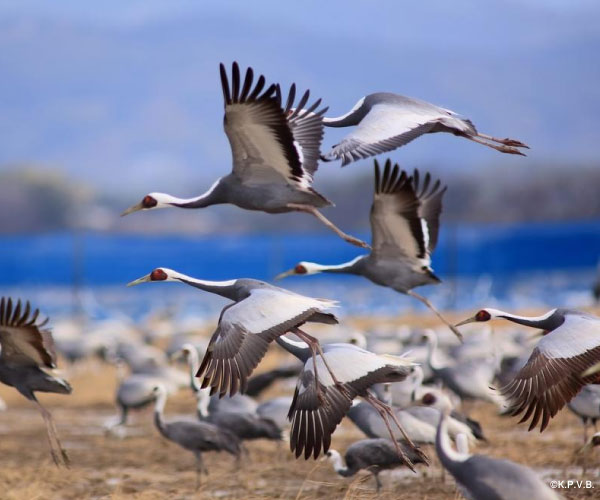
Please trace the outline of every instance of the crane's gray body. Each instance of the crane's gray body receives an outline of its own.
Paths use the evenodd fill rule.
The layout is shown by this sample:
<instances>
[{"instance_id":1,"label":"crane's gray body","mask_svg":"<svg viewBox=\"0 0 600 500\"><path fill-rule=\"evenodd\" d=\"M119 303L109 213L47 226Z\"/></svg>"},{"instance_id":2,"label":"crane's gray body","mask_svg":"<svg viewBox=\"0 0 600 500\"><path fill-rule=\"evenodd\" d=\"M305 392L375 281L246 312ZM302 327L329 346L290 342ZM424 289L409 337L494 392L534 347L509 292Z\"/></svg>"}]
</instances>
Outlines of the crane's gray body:
<instances>
[{"instance_id":1,"label":"crane's gray body","mask_svg":"<svg viewBox=\"0 0 600 500\"><path fill-rule=\"evenodd\" d=\"M414 271L411 265L413 260L397 255L392 258L380 257L372 254L368 254L357 261L350 267L340 270L340 272L359 275L368 279L375 284L385 287L391 288L397 292L405 294L410 290L416 287L426 285L439 283L439 280L433 277L428 273L421 271Z\"/></svg>"},{"instance_id":2,"label":"crane's gray body","mask_svg":"<svg viewBox=\"0 0 600 500\"><path fill-rule=\"evenodd\" d=\"M0 382L13 387L29 400L36 400L34 392L41 392L65 394L70 394L73 390L68 382L60 378L52 376L36 366L13 365L0 360Z\"/></svg>"},{"instance_id":3,"label":"crane's gray body","mask_svg":"<svg viewBox=\"0 0 600 500\"><path fill-rule=\"evenodd\" d=\"M367 469L376 476L381 470L392 469L406 464L399 455L394 445L390 439L378 438L374 439L366 439L358 441L349 446L345 454L345 459L347 467L346 471L339 471L339 474L347 477L355 474L360 470ZM423 463L421 457L411 448L403 443L399 443L403 451L413 463Z\"/></svg>"},{"instance_id":4,"label":"crane's gray body","mask_svg":"<svg viewBox=\"0 0 600 500\"><path fill-rule=\"evenodd\" d=\"M233 172L219 179L210 193L199 204L198 202L188 205L178 205L184 208L198 208L218 204L232 204L247 210L261 211L274 214L295 211L287 205L291 204L308 205L319 208L333 205L332 203L311 188L299 189L289 183L285 183L283 177L281 183L253 183L245 182Z\"/></svg>"},{"instance_id":5,"label":"crane's gray body","mask_svg":"<svg viewBox=\"0 0 600 500\"><path fill-rule=\"evenodd\" d=\"M441 457L442 464L453 475L464 495L468 498L476 500L556 500L560 497L530 469L508 460L491 458L484 455L473 455L463 462L451 463Z\"/></svg>"}]
</instances>

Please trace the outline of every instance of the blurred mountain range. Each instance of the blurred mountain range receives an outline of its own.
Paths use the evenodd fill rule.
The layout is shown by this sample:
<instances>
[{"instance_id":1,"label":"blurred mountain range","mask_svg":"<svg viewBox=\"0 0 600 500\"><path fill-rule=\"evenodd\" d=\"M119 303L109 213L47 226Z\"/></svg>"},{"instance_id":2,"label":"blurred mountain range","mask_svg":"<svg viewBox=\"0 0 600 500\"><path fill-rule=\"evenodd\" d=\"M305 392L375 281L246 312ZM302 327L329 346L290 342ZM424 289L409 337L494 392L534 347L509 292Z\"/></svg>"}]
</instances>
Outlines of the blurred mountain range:
<instances>
[{"instance_id":1,"label":"blurred mountain range","mask_svg":"<svg viewBox=\"0 0 600 500\"><path fill-rule=\"evenodd\" d=\"M345 113L363 94L384 89L422 98L468 115L483 132L518 138L532 145L528 158L513 158L443 134L425 137L391 155L407 167L431 168L454 185L481 169L490 169L489 179L507 170L518 175L543 165L574 171L575 166L598 163L597 118L600 113L600 3L593 1L526 0L482 3L472 0L415 2L309 1L300 4L273 0L257 2L129 1L108 0L100 6L91 2L26 0L0 4L0 172L22 164L62 171L67 183L84 184L101 197L134 200L151 191L165 191L184 196L197 194L230 168L230 152L222 127L222 102L217 63L237 60L285 86L294 81L330 106L330 116ZM370 162L340 170L337 165L322 166L316 179L338 190L363 181L371 174ZM334 145L343 132L328 129L324 146Z\"/></svg>"}]
</instances>

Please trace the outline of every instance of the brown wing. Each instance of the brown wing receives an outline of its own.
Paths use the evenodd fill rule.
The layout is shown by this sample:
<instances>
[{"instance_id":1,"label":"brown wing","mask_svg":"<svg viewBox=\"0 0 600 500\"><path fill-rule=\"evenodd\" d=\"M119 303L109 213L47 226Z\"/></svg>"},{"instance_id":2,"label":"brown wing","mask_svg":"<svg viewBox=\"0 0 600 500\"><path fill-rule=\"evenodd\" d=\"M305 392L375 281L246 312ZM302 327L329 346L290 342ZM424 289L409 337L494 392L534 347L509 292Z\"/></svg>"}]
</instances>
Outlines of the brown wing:
<instances>
[{"instance_id":1,"label":"brown wing","mask_svg":"<svg viewBox=\"0 0 600 500\"><path fill-rule=\"evenodd\" d=\"M355 392L349 385L345 384L349 395L345 395L334 385L325 385L319 381L322 396L322 400L317 393L311 361L309 361L298 381L288 416L291 421L290 448L297 458L304 454L304 458L308 459L311 455L316 459L322 451L327 452L330 446L332 434L352 405L352 397L356 396Z\"/></svg>"},{"instance_id":2,"label":"brown wing","mask_svg":"<svg viewBox=\"0 0 600 500\"><path fill-rule=\"evenodd\" d=\"M535 428L541 418L540 433L544 430L548 424L550 419L587 384L593 382L595 377L584 378L580 375L600 358L600 346L578 355L568 358L556 358L548 357L537 348L534 349L528 361L511 382L501 389L502 394L508 399L509 406L508 410L513 416L524 413L519 423L532 419L528 430Z\"/></svg>"},{"instance_id":3,"label":"brown wing","mask_svg":"<svg viewBox=\"0 0 600 500\"><path fill-rule=\"evenodd\" d=\"M42 328L47 321L38 322L39 311L37 308L32 314L30 303L26 302L23 309L20 299L14 308L12 299L1 297L0 302L0 342L1 350L0 357L5 363L23 365L33 365L51 368L56 367L56 356L53 339L49 330Z\"/></svg>"}]
</instances>

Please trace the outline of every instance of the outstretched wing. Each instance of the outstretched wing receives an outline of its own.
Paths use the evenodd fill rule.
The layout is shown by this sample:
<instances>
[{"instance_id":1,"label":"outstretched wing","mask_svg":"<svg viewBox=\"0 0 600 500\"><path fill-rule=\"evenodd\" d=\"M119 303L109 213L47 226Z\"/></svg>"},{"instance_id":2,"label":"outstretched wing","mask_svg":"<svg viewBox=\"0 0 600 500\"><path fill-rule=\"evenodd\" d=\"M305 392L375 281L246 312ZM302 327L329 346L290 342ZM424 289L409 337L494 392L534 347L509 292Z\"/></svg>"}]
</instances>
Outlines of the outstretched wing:
<instances>
[{"instance_id":1,"label":"outstretched wing","mask_svg":"<svg viewBox=\"0 0 600 500\"><path fill-rule=\"evenodd\" d=\"M233 173L246 184L286 183L305 189L310 187L312 180L312 174L316 169L322 135L322 115L326 110L313 113L320 103L319 100L306 110L301 109L291 110L296 89L293 85L285 110L281 105L281 94L276 85L270 85L264 93L265 78L261 75L253 88L253 68L247 68L243 84L241 82L239 66L234 62L232 66L232 82L230 86L225 68L221 63L220 70L225 105L224 128L230 142L233 158ZM308 99L308 91L299 104L305 105Z\"/></svg>"},{"instance_id":2,"label":"outstretched wing","mask_svg":"<svg viewBox=\"0 0 600 500\"><path fill-rule=\"evenodd\" d=\"M385 163L383 175L381 175L379 164L375 159L375 193L370 215L373 253L376 257L401 256L416 259L424 259L427 255L427 247L424 232L423 220L419 215L419 200L413 187L412 180L404 171L400 173L398 164L393 165L389 159Z\"/></svg>"},{"instance_id":3,"label":"outstretched wing","mask_svg":"<svg viewBox=\"0 0 600 500\"><path fill-rule=\"evenodd\" d=\"M423 233L429 255L433 252L437 244L439 229L439 221L442 210L442 200L448 186L442 186L439 178L431 185L432 178L428 171L422 180L418 170L415 170L413 176L413 183L414 189L420 204L418 214L425 223L423 229Z\"/></svg>"},{"instance_id":4,"label":"outstretched wing","mask_svg":"<svg viewBox=\"0 0 600 500\"><path fill-rule=\"evenodd\" d=\"M454 112L417 99L389 93L379 93L364 97L362 108L355 111L363 115L355 129L325 155L326 160L342 159L342 167L354 161L394 150L410 142L423 134L428 133L441 126L446 128L450 131L465 132L475 132L471 122L458 118ZM335 126L336 119L326 119L326 123Z\"/></svg>"},{"instance_id":5,"label":"outstretched wing","mask_svg":"<svg viewBox=\"0 0 600 500\"><path fill-rule=\"evenodd\" d=\"M334 306L335 302L322 299L316 299L272 289L254 289L246 299L225 308L222 313L217 329L213 335L197 374L198 378L203 376L202 387L212 387L211 394L218 392L221 397L228 393L233 396L238 390L245 392L248 378L265 354L269 345L275 338L308 321L317 313L328 315L332 322L337 322L334 316L323 311Z\"/></svg>"},{"instance_id":6,"label":"outstretched wing","mask_svg":"<svg viewBox=\"0 0 600 500\"><path fill-rule=\"evenodd\" d=\"M533 351L528 361L511 382L501 389L502 394L507 398L511 415L524 414L519 423L532 419L528 430L535 428L541 418L540 432L546 428L551 418L587 384L595 382L594 376L587 378L582 376L583 372L600 361L600 341L598 337L598 321L585 316L567 316L565 322L557 329L544 336Z\"/></svg>"},{"instance_id":7,"label":"outstretched wing","mask_svg":"<svg viewBox=\"0 0 600 500\"><path fill-rule=\"evenodd\" d=\"M26 302L23 309L20 299L14 308L12 299L1 297L0 302L0 344L1 348L0 357L3 362L15 365L28 365L52 368L56 367L56 356L53 339L49 330L43 328L47 320L38 323L39 310L37 308L32 314L30 303Z\"/></svg>"}]
</instances>

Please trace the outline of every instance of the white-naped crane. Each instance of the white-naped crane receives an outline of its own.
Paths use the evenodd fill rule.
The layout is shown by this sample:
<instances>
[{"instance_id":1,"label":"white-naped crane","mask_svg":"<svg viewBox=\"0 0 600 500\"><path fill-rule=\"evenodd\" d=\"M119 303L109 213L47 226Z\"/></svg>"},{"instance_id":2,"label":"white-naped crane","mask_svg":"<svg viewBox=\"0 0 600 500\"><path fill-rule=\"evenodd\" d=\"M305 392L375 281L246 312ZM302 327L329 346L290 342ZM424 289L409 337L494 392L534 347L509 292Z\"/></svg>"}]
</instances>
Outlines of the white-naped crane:
<instances>
[{"instance_id":1,"label":"white-naped crane","mask_svg":"<svg viewBox=\"0 0 600 500\"><path fill-rule=\"evenodd\" d=\"M330 446L332 434L352 405L353 399L359 396L374 407L383 420L392 439L394 437L390 420L395 424L402 434L407 444L427 463L427 458L411 441L389 407L374 396L368 389L374 384L404 380L414 364L410 358L369 352L351 344L325 344L320 354L315 357L306 343L295 341L284 335L275 339L278 344L304 363L304 368L299 377L288 417L291 421L290 448L297 458L303 454L306 460L312 455L315 460L322 451L326 453ZM414 465L397 445L397 453L410 469L414 471ZM337 377L337 383L325 368L328 363Z\"/></svg>"},{"instance_id":2,"label":"white-naped crane","mask_svg":"<svg viewBox=\"0 0 600 500\"><path fill-rule=\"evenodd\" d=\"M513 416L524 413L519 423L532 419L528 430L533 430L540 422L540 432L546 428L549 422L565 404L572 400L586 384L600 383L600 373L593 373L586 376L584 372L600 362L600 318L585 312L562 308L553 309L542 315L534 317L520 316L492 308L480 309L473 317L460 322L456 326L472 322L484 322L496 318L502 318L518 324L542 330L544 334L538 342L525 366L518 372L514 379L499 390L508 401L508 412Z\"/></svg>"},{"instance_id":3,"label":"white-naped crane","mask_svg":"<svg viewBox=\"0 0 600 500\"><path fill-rule=\"evenodd\" d=\"M406 465L397 452L396 445L389 439L378 438L374 439L365 439L355 442L348 447L346 451L343 460L338 450L330 449L326 454L327 460L331 462L335 471L340 475L344 477L349 477L354 476L359 470L367 470L372 474L376 482L377 493L381 490L382 484L378 474L382 471L394 469ZM421 455L417 454L413 449L403 443L398 443L402 449L404 454L409 457L412 463L416 464L421 463L425 463Z\"/></svg>"},{"instance_id":4,"label":"white-naped crane","mask_svg":"<svg viewBox=\"0 0 600 500\"><path fill-rule=\"evenodd\" d=\"M231 173L218 179L207 192L194 198L184 199L158 192L147 194L141 202L124 211L122 216L136 211L169 207L192 208L201 208L217 204L232 204L244 209L271 213L304 212L312 215L345 240L357 246L368 247L366 243L343 232L323 215L318 209L333 204L312 187L313 177L318 167L323 130L322 116L328 108L317 109L321 103L320 99L308 106L309 91L305 92L295 107L296 87L292 84L287 100L284 105L279 86L273 84L265 89L265 78L261 75L254 85L253 68L248 68L242 83L238 64L234 62L232 66L232 76L231 87L224 65L220 64L220 75L225 104L224 128L232 150L233 168Z\"/></svg>"},{"instance_id":5,"label":"white-naped crane","mask_svg":"<svg viewBox=\"0 0 600 500\"><path fill-rule=\"evenodd\" d=\"M502 398L493 388L493 384L498 364L493 356L480 357L457 361L453 364L443 364L437 360L438 337L434 330L426 330L424 334L428 348L427 364L432 372L434 379L439 381L463 400L479 400L486 401L496 404L499 408L503 408L504 402Z\"/></svg>"},{"instance_id":6,"label":"white-naped crane","mask_svg":"<svg viewBox=\"0 0 600 500\"><path fill-rule=\"evenodd\" d=\"M30 304L27 300L24 307L19 299L14 307L12 298L1 297L0 302L0 382L13 387L25 397L37 406L44 420L53 461L59 466L69 464L68 455L61 445L52 415L38 400L35 393L40 392L67 394L72 393L72 388L68 382L45 371L56 368L56 354L51 331L45 327L48 320L39 321L39 308L32 312Z\"/></svg>"},{"instance_id":7,"label":"white-naped crane","mask_svg":"<svg viewBox=\"0 0 600 500\"><path fill-rule=\"evenodd\" d=\"M583 426L583 441L585 444L588 440L587 430L588 428L588 422L591 422L594 428L595 433L597 430L597 420L600 419L600 385L596 384L588 384L567 404L568 408L582 420Z\"/></svg>"},{"instance_id":8,"label":"white-naped crane","mask_svg":"<svg viewBox=\"0 0 600 500\"><path fill-rule=\"evenodd\" d=\"M341 127L358 126L322 157L326 161L341 159L344 166L354 161L394 150L427 133L444 132L468 139L505 153L525 155L519 148L529 148L520 141L506 138L502 139L478 132L473 123L450 110L439 107L424 101L392 93L381 92L362 97L349 112L341 116L333 118L323 118L323 125L330 127Z\"/></svg>"},{"instance_id":9,"label":"white-naped crane","mask_svg":"<svg viewBox=\"0 0 600 500\"><path fill-rule=\"evenodd\" d=\"M487 500L491 499L504 500L524 499L531 500L557 500L562 497L554 492L535 472L527 467L508 460L492 458L484 455L464 453L453 449L447 430L448 414L443 411L437 427L436 440L436 450L438 457L444 468L450 472L456 481L458 488L465 497L474 500Z\"/></svg>"},{"instance_id":10,"label":"white-naped crane","mask_svg":"<svg viewBox=\"0 0 600 500\"><path fill-rule=\"evenodd\" d=\"M157 384L153 390L155 401L154 422L161 435L185 449L192 452L196 458L196 488L199 488L201 471L208 475L208 470L203 463L202 453L209 451L224 451L238 458L241 452L240 442L234 434L209 423L205 422L181 420L165 422L163 414L167 399L167 391L163 384Z\"/></svg>"},{"instance_id":11,"label":"white-naped crane","mask_svg":"<svg viewBox=\"0 0 600 500\"><path fill-rule=\"evenodd\" d=\"M197 415L200 420L211 423L236 435L241 441L263 439L282 441L282 431L273 420L258 415L254 412L246 411L211 411L209 401L209 389L201 389L195 376L199 366L199 357L196 348L190 344L185 344L181 350L187 361L190 375L190 386L197 400Z\"/></svg>"},{"instance_id":12,"label":"white-naped crane","mask_svg":"<svg viewBox=\"0 0 600 500\"><path fill-rule=\"evenodd\" d=\"M337 318L327 310L336 306L337 302L331 300L306 297L261 281L250 279L237 279L226 281L207 281L196 279L166 268L157 268L150 273L128 284L130 286L149 281L171 281L180 282L224 297L234 301L222 310L217 328L213 334L196 376L203 379L201 388L211 387L211 395L217 393L221 396L245 392L249 376L264 356L270 343L278 337L290 331L294 333L308 344L314 357L317 351L322 352L318 340L300 329L305 322L315 322L329 324L337 324ZM335 376L328 367L331 377L335 380Z\"/></svg>"},{"instance_id":13,"label":"white-naped crane","mask_svg":"<svg viewBox=\"0 0 600 500\"><path fill-rule=\"evenodd\" d=\"M324 272L361 275L378 285L391 288L398 292L418 299L430 309L461 339L461 333L441 315L428 299L413 291L413 288L424 285L440 283L440 279L434 274L431 265L431 256L437 244L439 228L439 220L442 209L442 199L446 189L438 179L434 183L429 172L422 177L417 169L412 176L387 159L382 174L379 164L375 159L375 186L373 203L371 208L370 219L372 234L372 250L370 254L357 257L349 262L337 265L325 265L309 262L300 262L293 268L278 275L275 279L281 279L291 275L310 275Z\"/></svg>"}]
</instances>

